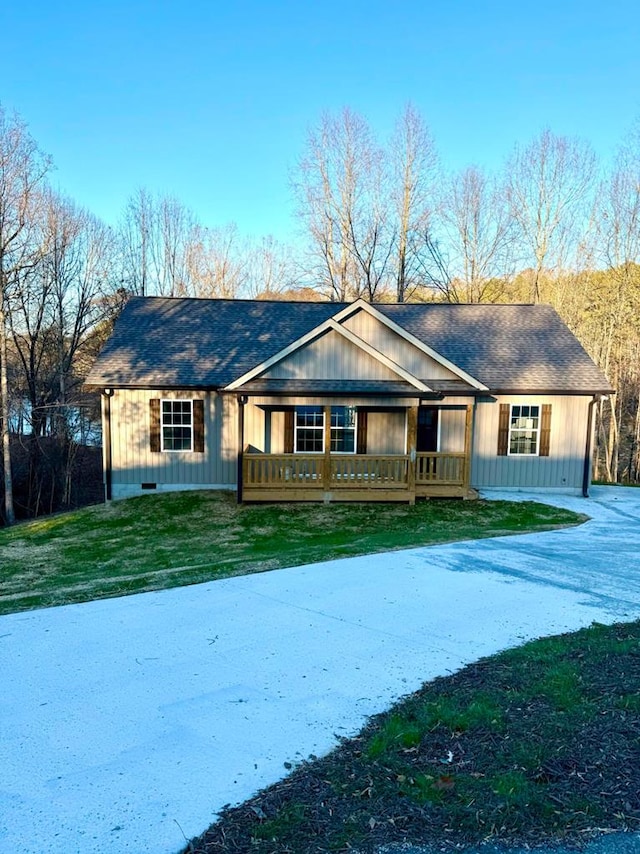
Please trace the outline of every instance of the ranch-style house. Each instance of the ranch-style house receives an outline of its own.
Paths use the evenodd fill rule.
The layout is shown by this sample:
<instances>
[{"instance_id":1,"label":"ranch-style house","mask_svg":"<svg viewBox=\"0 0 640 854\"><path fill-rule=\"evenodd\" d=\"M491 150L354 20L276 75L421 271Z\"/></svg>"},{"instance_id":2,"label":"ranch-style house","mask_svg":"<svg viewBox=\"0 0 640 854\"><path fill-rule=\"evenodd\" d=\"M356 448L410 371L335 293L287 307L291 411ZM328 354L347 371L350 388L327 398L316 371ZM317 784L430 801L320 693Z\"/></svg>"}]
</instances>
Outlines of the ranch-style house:
<instances>
[{"instance_id":1,"label":"ranch-style house","mask_svg":"<svg viewBox=\"0 0 640 854\"><path fill-rule=\"evenodd\" d=\"M105 498L123 498L155 490L235 489L239 501L406 501L434 497L474 498L485 489L556 490L587 494L590 478L594 404L613 389L553 308L541 305L370 304L360 300L352 303L219 300L135 296L127 303L86 382L102 391Z\"/></svg>"}]
</instances>

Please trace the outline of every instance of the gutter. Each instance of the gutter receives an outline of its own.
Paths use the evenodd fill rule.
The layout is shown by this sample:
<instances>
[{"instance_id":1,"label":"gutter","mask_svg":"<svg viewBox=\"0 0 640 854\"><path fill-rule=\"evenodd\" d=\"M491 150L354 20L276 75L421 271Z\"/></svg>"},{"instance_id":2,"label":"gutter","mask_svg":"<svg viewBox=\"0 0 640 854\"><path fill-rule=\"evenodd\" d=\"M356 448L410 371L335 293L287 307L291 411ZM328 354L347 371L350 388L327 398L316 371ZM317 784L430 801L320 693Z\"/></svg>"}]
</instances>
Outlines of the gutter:
<instances>
[{"instance_id":1,"label":"gutter","mask_svg":"<svg viewBox=\"0 0 640 854\"><path fill-rule=\"evenodd\" d=\"M104 399L104 432L103 441L105 496L105 501L110 501L112 498L112 458L111 425L111 399L114 394L114 389L110 388L106 388L101 392Z\"/></svg>"}]
</instances>

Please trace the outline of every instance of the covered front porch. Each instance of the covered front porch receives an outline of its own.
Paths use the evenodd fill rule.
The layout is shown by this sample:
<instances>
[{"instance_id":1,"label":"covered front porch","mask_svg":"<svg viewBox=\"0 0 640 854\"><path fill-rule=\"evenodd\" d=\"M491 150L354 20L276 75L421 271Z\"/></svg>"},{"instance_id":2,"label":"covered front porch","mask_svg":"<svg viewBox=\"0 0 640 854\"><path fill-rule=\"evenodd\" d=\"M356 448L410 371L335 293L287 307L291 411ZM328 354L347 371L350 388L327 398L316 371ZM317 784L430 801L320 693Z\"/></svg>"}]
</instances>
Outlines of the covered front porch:
<instances>
[{"instance_id":1,"label":"covered front porch","mask_svg":"<svg viewBox=\"0 0 640 854\"><path fill-rule=\"evenodd\" d=\"M306 400L291 405L239 396L239 434L241 451L238 461L238 500L246 502L315 501L415 502L416 498L477 498L477 493L471 486L471 455L474 406L467 402L425 401L402 405L400 401L384 406L359 401L353 404L340 399L321 402Z\"/></svg>"}]
</instances>

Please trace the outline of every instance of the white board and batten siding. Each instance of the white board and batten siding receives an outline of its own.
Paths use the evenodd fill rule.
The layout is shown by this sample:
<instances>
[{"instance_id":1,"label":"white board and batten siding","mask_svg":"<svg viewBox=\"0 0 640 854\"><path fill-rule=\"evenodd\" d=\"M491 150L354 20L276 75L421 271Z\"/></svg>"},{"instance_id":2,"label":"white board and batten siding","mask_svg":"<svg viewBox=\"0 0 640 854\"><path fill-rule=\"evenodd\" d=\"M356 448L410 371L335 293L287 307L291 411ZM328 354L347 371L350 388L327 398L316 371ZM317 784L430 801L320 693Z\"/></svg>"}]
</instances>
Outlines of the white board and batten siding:
<instances>
[{"instance_id":1,"label":"white board and batten siding","mask_svg":"<svg viewBox=\"0 0 640 854\"><path fill-rule=\"evenodd\" d=\"M148 493L141 484L155 484L156 491L188 489L233 488L236 482L237 450L237 405L234 399L214 393L195 391L128 390L116 389L111 400L111 428L112 494L115 499ZM164 399L200 399L204 401L204 425L205 453L186 452L152 452L150 444L150 400L155 398Z\"/></svg>"},{"instance_id":2,"label":"white board and batten siding","mask_svg":"<svg viewBox=\"0 0 640 854\"><path fill-rule=\"evenodd\" d=\"M404 454L406 446L406 414L404 410L389 412L369 412L367 418L367 453L371 455L384 455Z\"/></svg>"},{"instance_id":3,"label":"white board and batten siding","mask_svg":"<svg viewBox=\"0 0 640 854\"><path fill-rule=\"evenodd\" d=\"M365 311L359 311L345 320L343 325L367 343L418 378L428 378L434 380L457 379L456 375L446 367Z\"/></svg>"},{"instance_id":4,"label":"white board and batten siding","mask_svg":"<svg viewBox=\"0 0 640 854\"><path fill-rule=\"evenodd\" d=\"M399 380L398 374L361 348L346 340L338 332L330 331L322 337L299 349L267 370L262 376L269 379L303 379L307 380L328 379L371 380Z\"/></svg>"},{"instance_id":5,"label":"white board and batten siding","mask_svg":"<svg viewBox=\"0 0 640 854\"><path fill-rule=\"evenodd\" d=\"M511 395L497 397L495 402L478 402L476 409L472 465L472 485L477 488L581 490L583 480L589 397L579 396L560 396ZM551 404L551 427L549 456L525 455L498 456L497 449L500 403L530 405Z\"/></svg>"},{"instance_id":6,"label":"white board and batten siding","mask_svg":"<svg viewBox=\"0 0 640 854\"><path fill-rule=\"evenodd\" d=\"M439 415L439 440L438 451L445 453L464 453L465 447L466 407L473 404L472 398L459 397L459 398L448 397L442 403L445 408L441 409ZM456 406L456 409L447 409L446 406ZM439 405L435 402L434 406Z\"/></svg>"}]
</instances>

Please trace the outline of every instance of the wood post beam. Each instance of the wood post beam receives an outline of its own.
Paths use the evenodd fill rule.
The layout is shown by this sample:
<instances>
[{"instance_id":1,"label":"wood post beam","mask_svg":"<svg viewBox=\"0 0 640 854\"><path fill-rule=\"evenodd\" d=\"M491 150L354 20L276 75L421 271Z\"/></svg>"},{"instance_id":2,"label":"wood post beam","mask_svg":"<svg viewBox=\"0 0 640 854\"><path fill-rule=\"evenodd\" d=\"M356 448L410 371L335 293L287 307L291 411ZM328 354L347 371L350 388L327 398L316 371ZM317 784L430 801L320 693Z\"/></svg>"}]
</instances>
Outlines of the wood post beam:
<instances>
[{"instance_id":1,"label":"wood post beam","mask_svg":"<svg viewBox=\"0 0 640 854\"><path fill-rule=\"evenodd\" d=\"M408 464L408 470L407 485L409 496L409 504L415 504L416 486L417 437L418 406L412 406L407 409L407 453L409 457Z\"/></svg>"},{"instance_id":2,"label":"wood post beam","mask_svg":"<svg viewBox=\"0 0 640 854\"><path fill-rule=\"evenodd\" d=\"M466 409L465 426L465 449L464 472L464 486L468 489L470 486L471 462L472 442L473 414L473 408L471 405L467 405Z\"/></svg>"},{"instance_id":3,"label":"wood post beam","mask_svg":"<svg viewBox=\"0 0 640 854\"><path fill-rule=\"evenodd\" d=\"M323 485L325 494L329 493L331 489L331 405L324 405L324 450L323 473Z\"/></svg>"},{"instance_id":4,"label":"wood post beam","mask_svg":"<svg viewBox=\"0 0 640 854\"><path fill-rule=\"evenodd\" d=\"M245 406L247 402L247 395L237 395L238 409L238 446L237 469L237 503L241 504L243 500L243 483L244 467L243 463L244 443L244 426Z\"/></svg>"}]
</instances>

